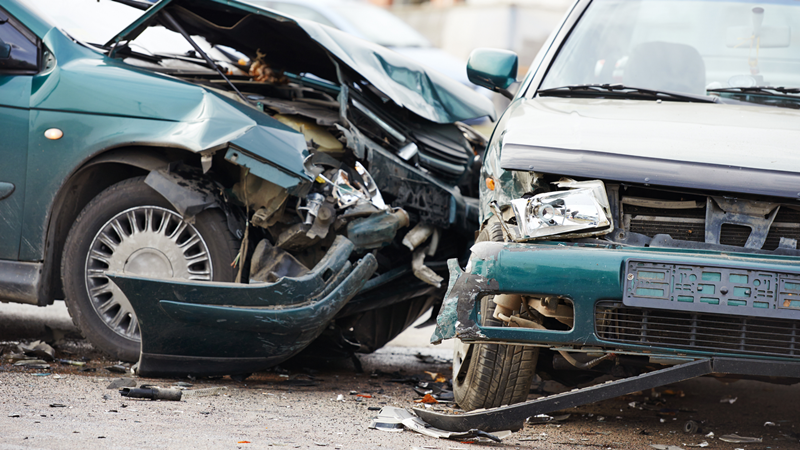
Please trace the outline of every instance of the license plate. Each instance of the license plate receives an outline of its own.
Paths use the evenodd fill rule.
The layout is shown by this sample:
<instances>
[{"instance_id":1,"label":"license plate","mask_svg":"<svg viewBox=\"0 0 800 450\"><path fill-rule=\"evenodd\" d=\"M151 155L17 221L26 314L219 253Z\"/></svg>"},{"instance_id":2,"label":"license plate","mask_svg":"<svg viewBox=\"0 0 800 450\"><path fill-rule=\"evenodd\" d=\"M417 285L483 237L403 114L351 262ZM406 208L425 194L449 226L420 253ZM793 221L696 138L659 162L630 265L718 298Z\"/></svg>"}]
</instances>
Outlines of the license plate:
<instances>
[{"instance_id":1,"label":"license plate","mask_svg":"<svg viewBox=\"0 0 800 450\"><path fill-rule=\"evenodd\" d=\"M628 306L719 314L743 315L747 316L800 319L800 273L778 272L718 266L705 266L636 260L627 260L624 278L624 288L623 303Z\"/></svg>"}]
</instances>

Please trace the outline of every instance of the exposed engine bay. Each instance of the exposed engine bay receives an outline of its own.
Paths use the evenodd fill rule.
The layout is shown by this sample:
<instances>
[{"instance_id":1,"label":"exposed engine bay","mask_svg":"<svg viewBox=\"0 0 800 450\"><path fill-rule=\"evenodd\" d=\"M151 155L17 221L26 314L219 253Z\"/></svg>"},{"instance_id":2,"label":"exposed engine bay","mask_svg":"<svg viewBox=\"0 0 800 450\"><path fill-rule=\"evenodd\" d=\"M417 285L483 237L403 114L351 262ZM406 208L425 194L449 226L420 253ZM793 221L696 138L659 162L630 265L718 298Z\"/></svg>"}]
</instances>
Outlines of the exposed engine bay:
<instances>
[{"instance_id":1,"label":"exposed engine bay","mask_svg":"<svg viewBox=\"0 0 800 450\"><path fill-rule=\"evenodd\" d=\"M368 79L308 39L300 40L296 23L281 23L266 30L258 17L237 10L209 9L182 1L163 9L147 30L181 34L192 48L184 54L145 52L129 37L105 44L108 55L123 59L126 63L179 78L200 85L241 108L247 108L249 116L262 113L277 121L269 126L302 134L308 148L300 172L280 164L280 154L269 159L233 144L200 152L198 160L188 160L151 173L145 182L171 201L188 221L192 218L192 207L179 205L195 197L194 211L217 206L227 214L229 230L243 243L235 264L239 269L237 283L272 283L284 277L301 277L314 269L339 236L345 236L355 245L351 261L371 252L379 266L359 294L336 317L337 326L326 330L337 338L327 340L349 350L374 351L401 331L432 305L440 303L447 258L464 258L478 222L476 179L487 140L464 122L442 120L442 112L453 106L398 104L397 97L385 94ZM424 83L419 85L421 94L430 95ZM405 301L406 309L393 310Z\"/></svg>"}]
</instances>

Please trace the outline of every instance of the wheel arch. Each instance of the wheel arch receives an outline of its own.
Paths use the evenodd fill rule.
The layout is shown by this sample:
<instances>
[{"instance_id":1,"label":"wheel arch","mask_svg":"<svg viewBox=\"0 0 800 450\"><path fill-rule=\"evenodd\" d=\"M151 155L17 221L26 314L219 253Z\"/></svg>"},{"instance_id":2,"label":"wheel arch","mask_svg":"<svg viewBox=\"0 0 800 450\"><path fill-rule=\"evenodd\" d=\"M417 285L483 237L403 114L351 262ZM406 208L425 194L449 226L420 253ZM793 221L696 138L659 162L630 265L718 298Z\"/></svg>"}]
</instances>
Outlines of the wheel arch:
<instances>
[{"instance_id":1,"label":"wheel arch","mask_svg":"<svg viewBox=\"0 0 800 450\"><path fill-rule=\"evenodd\" d=\"M60 271L64 243L72 224L86 204L101 192L117 182L138 176L146 175L151 171L164 167L171 162L193 156L199 159L199 155L190 151L171 148L131 146L110 149L92 157L70 175L55 196L48 222L45 246L43 284L39 301L40 305L51 304L55 298L63 299L64 295Z\"/></svg>"}]
</instances>

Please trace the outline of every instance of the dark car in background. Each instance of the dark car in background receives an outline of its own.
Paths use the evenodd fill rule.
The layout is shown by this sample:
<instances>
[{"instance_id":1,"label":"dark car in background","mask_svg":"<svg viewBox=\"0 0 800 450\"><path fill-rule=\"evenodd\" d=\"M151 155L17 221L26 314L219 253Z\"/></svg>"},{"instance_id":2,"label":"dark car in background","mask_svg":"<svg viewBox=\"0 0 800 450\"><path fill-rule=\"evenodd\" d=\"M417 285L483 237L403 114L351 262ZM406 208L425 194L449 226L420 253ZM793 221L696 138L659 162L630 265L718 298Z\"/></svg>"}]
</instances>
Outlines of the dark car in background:
<instances>
[{"instance_id":1,"label":"dark car in background","mask_svg":"<svg viewBox=\"0 0 800 450\"><path fill-rule=\"evenodd\" d=\"M441 299L444 260L464 255L478 220L476 182L485 141L460 121L494 114L490 102L464 86L381 47L315 23L292 19L248 4L218 0L165 0L155 4L126 0L112 7L136 12L130 24L104 42L85 41L92 31L52 22L30 2L8 0L0 7L0 264L0 300L41 305L63 297L75 323L96 347L121 360L140 361L141 374L168 375L247 373L280 363L318 339L330 354L375 351ZM91 17L89 7L77 10L82 18Z\"/></svg>"}]
</instances>

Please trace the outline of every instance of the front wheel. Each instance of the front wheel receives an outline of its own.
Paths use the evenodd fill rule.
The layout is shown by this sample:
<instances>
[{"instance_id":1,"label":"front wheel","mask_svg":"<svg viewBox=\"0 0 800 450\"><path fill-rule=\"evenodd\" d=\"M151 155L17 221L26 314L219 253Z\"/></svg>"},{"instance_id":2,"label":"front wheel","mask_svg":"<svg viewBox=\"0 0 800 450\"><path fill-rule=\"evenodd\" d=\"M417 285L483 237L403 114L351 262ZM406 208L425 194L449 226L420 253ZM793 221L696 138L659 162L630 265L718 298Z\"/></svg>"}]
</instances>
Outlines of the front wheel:
<instances>
[{"instance_id":1,"label":"front wheel","mask_svg":"<svg viewBox=\"0 0 800 450\"><path fill-rule=\"evenodd\" d=\"M463 409L468 411L483 408L491 408L526 401L534 375L538 354L538 347L519 346L500 344L466 344L456 339L453 362L453 390L456 403ZM503 326L503 322L493 318L495 305L491 297L484 297L481 301L481 325L486 326ZM487 241L502 241L502 228L496 223L488 226L480 233L476 242Z\"/></svg>"},{"instance_id":2,"label":"front wheel","mask_svg":"<svg viewBox=\"0 0 800 450\"><path fill-rule=\"evenodd\" d=\"M75 221L65 243L62 264L62 277L68 310L75 324L95 347L115 358L125 361L136 361L139 357L141 336L134 311L126 296L106 277L105 272L110 271L156 278L175 278L193 280L233 281L236 273L230 266L238 251L238 244L227 228L224 214L217 209L207 210L196 216L194 225L187 223L162 196L145 184L143 176L120 182L103 191L86 206Z\"/></svg>"}]
</instances>

